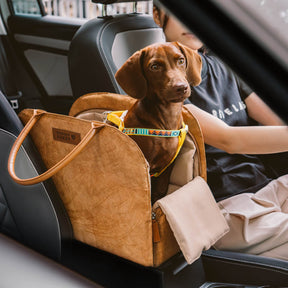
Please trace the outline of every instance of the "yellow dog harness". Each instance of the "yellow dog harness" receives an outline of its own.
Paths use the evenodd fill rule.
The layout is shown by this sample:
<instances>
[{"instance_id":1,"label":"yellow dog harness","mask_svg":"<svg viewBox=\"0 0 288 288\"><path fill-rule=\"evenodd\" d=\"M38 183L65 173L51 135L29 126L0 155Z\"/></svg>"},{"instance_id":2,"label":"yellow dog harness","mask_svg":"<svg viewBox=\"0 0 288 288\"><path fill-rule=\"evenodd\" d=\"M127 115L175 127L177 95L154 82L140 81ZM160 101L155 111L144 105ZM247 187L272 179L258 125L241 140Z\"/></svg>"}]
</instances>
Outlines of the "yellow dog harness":
<instances>
[{"instance_id":1,"label":"yellow dog harness","mask_svg":"<svg viewBox=\"0 0 288 288\"><path fill-rule=\"evenodd\" d=\"M177 149L175 154L171 161L159 172L155 173L149 176L157 177L160 176L175 159L179 153L181 148L182 147L188 131L188 127L183 121L182 126L182 128L178 130L164 130L158 129L136 128L125 128L124 123L124 118L127 114L127 110L125 111L119 111L107 112L107 120L113 123L118 126L119 130L128 135L148 136L157 137L178 137L179 140L178 143Z\"/></svg>"}]
</instances>

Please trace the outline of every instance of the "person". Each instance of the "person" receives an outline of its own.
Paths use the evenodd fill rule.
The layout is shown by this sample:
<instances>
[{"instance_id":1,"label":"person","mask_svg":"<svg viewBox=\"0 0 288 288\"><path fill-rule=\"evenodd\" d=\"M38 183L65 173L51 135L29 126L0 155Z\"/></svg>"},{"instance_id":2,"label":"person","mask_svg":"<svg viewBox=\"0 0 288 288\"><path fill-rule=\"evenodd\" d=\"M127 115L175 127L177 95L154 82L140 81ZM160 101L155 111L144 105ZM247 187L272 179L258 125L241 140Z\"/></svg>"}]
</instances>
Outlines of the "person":
<instances>
[{"instance_id":1,"label":"person","mask_svg":"<svg viewBox=\"0 0 288 288\"><path fill-rule=\"evenodd\" d=\"M154 21L162 28L167 41L177 41L199 52L202 58L202 81L198 87L191 87L192 91L189 102L185 104L198 120L204 136L207 162L207 177L208 183L230 227L230 232L215 244L215 248L235 251L285 259L288 259L288 221L288 179L287 170L280 173L264 163L259 155L273 153L286 152L288 147L288 129L284 122L236 75L218 58L205 49L202 42L182 25L177 19L167 14L154 5L153 10Z\"/></svg>"}]
</instances>

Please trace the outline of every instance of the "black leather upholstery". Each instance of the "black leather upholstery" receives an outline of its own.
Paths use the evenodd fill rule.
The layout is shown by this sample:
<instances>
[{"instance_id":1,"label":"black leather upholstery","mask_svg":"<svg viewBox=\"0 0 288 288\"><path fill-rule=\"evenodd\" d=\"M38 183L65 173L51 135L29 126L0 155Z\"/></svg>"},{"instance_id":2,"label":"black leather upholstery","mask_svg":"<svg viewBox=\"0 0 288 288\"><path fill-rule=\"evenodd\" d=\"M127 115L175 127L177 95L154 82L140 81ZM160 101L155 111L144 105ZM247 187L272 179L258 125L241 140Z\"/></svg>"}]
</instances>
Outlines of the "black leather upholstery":
<instances>
[{"instance_id":1,"label":"black leather upholstery","mask_svg":"<svg viewBox=\"0 0 288 288\"><path fill-rule=\"evenodd\" d=\"M22 186L15 183L8 174L7 165L10 150L17 136L23 127L21 122L3 94L0 91L0 186L0 232L10 236L34 249L39 251L48 256L55 259L60 259L61 255L62 241L67 238L72 238L72 229L63 205L56 191L52 181L29 186ZM27 177L35 176L39 172L45 169L37 151L29 138L27 138L19 152L16 160L15 169L17 175Z\"/></svg>"},{"instance_id":2,"label":"black leather upholstery","mask_svg":"<svg viewBox=\"0 0 288 288\"><path fill-rule=\"evenodd\" d=\"M15 135L19 134L23 127L23 126L20 120L15 112L11 108L10 104L6 99L3 93L0 90L0 129L3 129Z\"/></svg>"},{"instance_id":3,"label":"black leather upholstery","mask_svg":"<svg viewBox=\"0 0 288 288\"><path fill-rule=\"evenodd\" d=\"M217 282L240 283L242 284L259 285L267 287L288 287L288 262L283 260L247 254L228 251L219 251L211 249L202 253L202 258L203 264L207 279L207 280Z\"/></svg>"},{"instance_id":4,"label":"black leather upholstery","mask_svg":"<svg viewBox=\"0 0 288 288\"><path fill-rule=\"evenodd\" d=\"M77 98L87 93L96 92L111 92L125 94L115 80L114 75L121 64L136 51L146 46L155 42L164 41L162 31L154 22L152 16L140 14L130 14L126 15L121 15L109 16L102 18L93 19L84 24L76 33L71 43L68 59L69 61L69 70L73 96ZM118 41L117 46L114 41Z\"/></svg>"}]
</instances>

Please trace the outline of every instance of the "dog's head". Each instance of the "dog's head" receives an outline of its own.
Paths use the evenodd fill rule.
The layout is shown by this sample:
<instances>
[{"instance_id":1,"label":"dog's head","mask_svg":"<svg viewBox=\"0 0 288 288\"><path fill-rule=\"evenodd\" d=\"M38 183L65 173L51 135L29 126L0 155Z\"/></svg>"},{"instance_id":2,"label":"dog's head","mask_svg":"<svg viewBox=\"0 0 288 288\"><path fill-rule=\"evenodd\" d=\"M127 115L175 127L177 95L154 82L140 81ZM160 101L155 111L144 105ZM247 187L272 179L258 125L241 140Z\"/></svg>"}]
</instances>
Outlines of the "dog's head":
<instances>
[{"instance_id":1,"label":"dog's head","mask_svg":"<svg viewBox=\"0 0 288 288\"><path fill-rule=\"evenodd\" d=\"M181 102L191 95L190 85L195 87L201 83L201 75L202 61L197 52L177 42L168 43L154 44L134 53L115 74L116 80L126 93L132 97L139 99L143 98L148 95L159 97L164 101L171 102Z\"/></svg>"}]
</instances>

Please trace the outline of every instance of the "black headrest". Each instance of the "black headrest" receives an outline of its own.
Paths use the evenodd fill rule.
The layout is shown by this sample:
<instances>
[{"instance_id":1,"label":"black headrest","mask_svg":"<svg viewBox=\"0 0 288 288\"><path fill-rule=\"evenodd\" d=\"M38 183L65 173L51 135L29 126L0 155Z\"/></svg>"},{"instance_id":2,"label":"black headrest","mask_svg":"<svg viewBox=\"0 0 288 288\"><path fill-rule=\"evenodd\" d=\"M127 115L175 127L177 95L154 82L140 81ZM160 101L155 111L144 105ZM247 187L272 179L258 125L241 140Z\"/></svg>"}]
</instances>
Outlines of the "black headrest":
<instances>
[{"instance_id":1,"label":"black headrest","mask_svg":"<svg viewBox=\"0 0 288 288\"><path fill-rule=\"evenodd\" d=\"M149 0L92 0L93 3L102 4L113 4L117 3L132 2L151 1Z\"/></svg>"}]
</instances>

